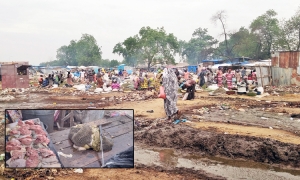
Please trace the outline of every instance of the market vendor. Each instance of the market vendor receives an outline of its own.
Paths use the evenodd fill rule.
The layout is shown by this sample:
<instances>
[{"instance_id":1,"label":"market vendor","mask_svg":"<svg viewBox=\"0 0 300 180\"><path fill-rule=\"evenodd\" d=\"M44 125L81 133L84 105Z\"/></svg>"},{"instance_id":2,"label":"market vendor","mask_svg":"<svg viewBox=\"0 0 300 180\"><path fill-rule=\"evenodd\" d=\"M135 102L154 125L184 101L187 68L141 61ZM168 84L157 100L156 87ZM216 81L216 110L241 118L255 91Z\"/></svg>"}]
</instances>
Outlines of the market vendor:
<instances>
[{"instance_id":1,"label":"market vendor","mask_svg":"<svg viewBox=\"0 0 300 180\"><path fill-rule=\"evenodd\" d=\"M42 87L47 87L49 84L49 78L48 77L44 79L46 80L43 81Z\"/></svg>"},{"instance_id":2,"label":"market vendor","mask_svg":"<svg viewBox=\"0 0 300 180\"><path fill-rule=\"evenodd\" d=\"M103 82L104 84L102 77L101 73L102 72L98 71L97 76L97 87L99 88L103 88Z\"/></svg>"},{"instance_id":3,"label":"market vendor","mask_svg":"<svg viewBox=\"0 0 300 180\"><path fill-rule=\"evenodd\" d=\"M139 86L140 80L139 76L135 73L133 73L133 78L135 91L136 89L137 91Z\"/></svg>"},{"instance_id":4,"label":"market vendor","mask_svg":"<svg viewBox=\"0 0 300 180\"><path fill-rule=\"evenodd\" d=\"M68 71L67 78L67 82L66 86L68 87L72 87L73 85L72 78L72 74L69 72Z\"/></svg>"},{"instance_id":5,"label":"market vendor","mask_svg":"<svg viewBox=\"0 0 300 180\"><path fill-rule=\"evenodd\" d=\"M227 84L227 88L230 89L232 89L232 81L233 77L235 77L233 73L232 74L231 69L228 69L228 71L225 75Z\"/></svg>"},{"instance_id":6,"label":"market vendor","mask_svg":"<svg viewBox=\"0 0 300 180\"><path fill-rule=\"evenodd\" d=\"M148 81L147 74L144 74L146 75L142 78L141 79L141 89L148 89Z\"/></svg>"},{"instance_id":7,"label":"market vendor","mask_svg":"<svg viewBox=\"0 0 300 180\"><path fill-rule=\"evenodd\" d=\"M190 79L187 80L182 87L182 89L186 89L186 91L188 94L187 100L191 100L195 98L195 89L196 81L190 78Z\"/></svg>"},{"instance_id":8,"label":"market vendor","mask_svg":"<svg viewBox=\"0 0 300 180\"><path fill-rule=\"evenodd\" d=\"M40 75L39 80L38 78L39 85L42 85L43 83L43 75Z\"/></svg>"},{"instance_id":9,"label":"market vendor","mask_svg":"<svg viewBox=\"0 0 300 180\"><path fill-rule=\"evenodd\" d=\"M120 85L117 81L117 78L115 77L113 78L112 79L111 87L113 91L114 89L118 90L120 89Z\"/></svg>"}]
</instances>

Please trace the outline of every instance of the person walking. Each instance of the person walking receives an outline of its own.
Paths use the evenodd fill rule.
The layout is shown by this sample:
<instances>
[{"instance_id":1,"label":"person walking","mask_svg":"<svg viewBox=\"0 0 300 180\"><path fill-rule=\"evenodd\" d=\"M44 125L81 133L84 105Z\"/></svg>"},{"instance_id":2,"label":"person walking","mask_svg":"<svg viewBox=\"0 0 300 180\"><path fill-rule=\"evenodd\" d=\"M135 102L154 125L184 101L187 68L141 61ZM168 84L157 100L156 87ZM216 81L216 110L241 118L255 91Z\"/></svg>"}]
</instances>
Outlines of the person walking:
<instances>
[{"instance_id":1,"label":"person walking","mask_svg":"<svg viewBox=\"0 0 300 180\"><path fill-rule=\"evenodd\" d=\"M172 69L168 68L165 68L163 72L162 83L163 88L164 86L164 92L165 90L166 97L164 100L164 107L167 117L168 122L172 121L172 118L174 118L173 120L179 119L180 113L177 107L177 99L178 83L177 78L175 73Z\"/></svg>"}]
</instances>

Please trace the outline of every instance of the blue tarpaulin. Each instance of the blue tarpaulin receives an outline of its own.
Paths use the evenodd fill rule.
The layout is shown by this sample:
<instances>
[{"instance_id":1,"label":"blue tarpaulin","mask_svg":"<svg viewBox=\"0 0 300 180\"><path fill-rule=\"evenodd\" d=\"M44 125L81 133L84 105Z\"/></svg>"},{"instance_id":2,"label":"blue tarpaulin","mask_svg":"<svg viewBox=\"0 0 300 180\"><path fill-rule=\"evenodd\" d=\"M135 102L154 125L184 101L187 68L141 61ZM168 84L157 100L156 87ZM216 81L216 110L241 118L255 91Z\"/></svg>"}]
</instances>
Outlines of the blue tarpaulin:
<instances>
[{"instance_id":1,"label":"blue tarpaulin","mask_svg":"<svg viewBox=\"0 0 300 180\"><path fill-rule=\"evenodd\" d=\"M188 66L188 72L197 73L197 66Z\"/></svg>"}]
</instances>

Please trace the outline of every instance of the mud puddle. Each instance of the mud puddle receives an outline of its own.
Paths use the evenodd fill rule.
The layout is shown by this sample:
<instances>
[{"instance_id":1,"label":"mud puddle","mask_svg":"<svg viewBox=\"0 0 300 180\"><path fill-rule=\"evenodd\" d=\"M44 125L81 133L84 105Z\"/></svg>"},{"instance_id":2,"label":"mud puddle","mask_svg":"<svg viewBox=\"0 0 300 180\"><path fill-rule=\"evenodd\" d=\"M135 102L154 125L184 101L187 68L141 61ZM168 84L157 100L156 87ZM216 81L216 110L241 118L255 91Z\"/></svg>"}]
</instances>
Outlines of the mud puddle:
<instances>
[{"instance_id":1,"label":"mud puddle","mask_svg":"<svg viewBox=\"0 0 300 180\"><path fill-rule=\"evenodd\" d=\"M162 148L154 147L156 148L144 148L146 147L139 144L135 146L135 153L134 151L135 164L141 164L147 166L154 166L163 167L163 169L170 170L177 168L184 168L197 170L201 170L206 172L217 176L221 176L227 179L271 179L288 179L295 180L300 178L300 170L289 170L283 169L260 163L240 160L236 160L226 159L215 157L206 157L195 155L184 155L184 153L180 153L176 152L172 149Z\"/></svg>"}]
</instances>

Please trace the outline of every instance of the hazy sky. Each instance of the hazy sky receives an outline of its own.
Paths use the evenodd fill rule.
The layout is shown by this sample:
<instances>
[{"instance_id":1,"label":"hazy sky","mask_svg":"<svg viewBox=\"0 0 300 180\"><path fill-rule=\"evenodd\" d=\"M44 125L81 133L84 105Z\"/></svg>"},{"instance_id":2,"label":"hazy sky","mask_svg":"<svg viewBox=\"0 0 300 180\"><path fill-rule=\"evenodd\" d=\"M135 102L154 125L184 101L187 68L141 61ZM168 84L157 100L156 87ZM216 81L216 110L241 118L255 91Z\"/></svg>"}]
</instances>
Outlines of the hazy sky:
<instances>
[{"instance_id":1,"label":"hazy sky","mask_svg":"<svg viewBox=\"0 0 300 180\"><path fill-rule=\"evenodd\" d=\"M68 45L71 40L79 40L82 34L86 33L94 36L102 50L102 57L106 59L113 59L122 60L122 57L112 53L113 48L118 42L122 42L127 38L137 34L141 27L146 26L150 26L151 28L164 27L167 33L172 33L179 39L188 41L191 37L194 30L198 28L208 28L208 33L218 39L221 38L221 26L213 24L210 19L218 11L225 10L227 14L227 29L231 31L237 31L242 26L248 27L253 20L270 9L274 9L278 14L279 19L287 19L294 15L300 4L300 0L192 0L111 0L107 1L93 0L78 1L70 0L0 0L0 61L28 61L33 65L38 65L39 63L56 59L56 50L63 45Z\"/></svg>"}]
</instances>

